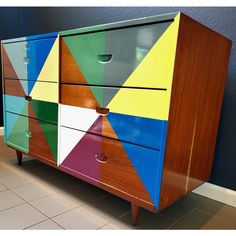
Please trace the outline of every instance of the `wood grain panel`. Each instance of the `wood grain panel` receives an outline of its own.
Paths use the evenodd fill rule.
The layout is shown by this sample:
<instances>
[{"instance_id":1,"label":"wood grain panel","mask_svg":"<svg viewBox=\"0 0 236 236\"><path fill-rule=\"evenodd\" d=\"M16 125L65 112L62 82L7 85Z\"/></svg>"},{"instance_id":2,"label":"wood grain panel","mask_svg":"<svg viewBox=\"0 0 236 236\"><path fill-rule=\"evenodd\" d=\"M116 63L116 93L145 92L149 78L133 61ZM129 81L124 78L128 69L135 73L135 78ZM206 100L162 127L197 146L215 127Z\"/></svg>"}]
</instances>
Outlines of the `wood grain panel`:
<instances>
[{"instance_id":1,"label":"wood grain panel","mask_svg":"<svg viewBox=\"0 0 236 236\"><path fill-rule=\"evenodd\" d=\"M85 80L83 75L78 65L77 64L63 39L64 38L60 38L60 79L62 83L72 83L87 84L86 80Z\"/></svg>"},{"instance_id":2,"label":"wood grain panel","mask_svg":"<svg viewBox=\"0 0 236 236\"><path fill-rule=\"evenodd\" d=\"M87 108L96 109L99 105L91 90L89 86L83 86L71 85L61 84L61 89L60 93L61 99L60 98L62 104L81 107Z\"/></svg>"},{"instance_id":3,"label":"wood grain panel","mask_svg":"<svg viewBox=\"0 0 236 236\"><path fill-rule=\"evenodd\" d=\"M182 197L188 192L195 188L209 178L211 171L218 125L227 71L231 42L227 39L183 14L181 14L173 82L172 89L170 112L169 116L167 140L162 182L160 209L162 209L173 203Z\"/></svg>"},{"instance_id":4,"label":"wood grain panel","mask_svg":"<svg viewBox=\"0 0 236 236\"><path fill-rule=\"evenodd\" d=\"M20 80L16 79L4 79L4 84L5 90L4 88L4 93L8 95L24 97L26 95L22 86ZM23 83L27 83L27 81L23 81Z\"/></svg>"}]
</instances>

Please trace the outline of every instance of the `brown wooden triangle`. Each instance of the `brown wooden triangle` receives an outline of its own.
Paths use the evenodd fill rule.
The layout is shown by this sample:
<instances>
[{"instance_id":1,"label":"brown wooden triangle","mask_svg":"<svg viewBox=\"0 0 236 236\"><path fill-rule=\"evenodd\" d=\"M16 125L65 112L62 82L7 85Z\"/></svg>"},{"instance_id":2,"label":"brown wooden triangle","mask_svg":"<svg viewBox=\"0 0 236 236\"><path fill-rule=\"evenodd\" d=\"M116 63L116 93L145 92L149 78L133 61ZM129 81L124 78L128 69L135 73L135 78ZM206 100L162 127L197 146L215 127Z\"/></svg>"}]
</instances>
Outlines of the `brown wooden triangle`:
<instances>
[{"instance_id":1,"label":"brown wooden triangle","mask_svg":"<svg viewBox=\"0 0 236 236\"><path fill-rule=\"evenodd\" d=\"M16 73L8 56L4 48L4 46L2 47L2 51L3 67L3 76L4 78L19 79Z\"/></svg>"},{"instance_id":2,"label":"brown wooden triangle","mask_svg":"<svg viewBox=\"0 0 236 236\"><path fill-rule=\"evenodd\" d=\"M106 117L103 116L102 119L102 135L106 137L112 137L110 138L118 139L118 138L111 125L109 121Z\"/></svg>"},{"instance_id":3,"label":"brown wooden triangle","mask_svg":"<svg viewBox=\"0 0 236 236\"><path fill-rule=\"evenodd\" d=\"M4 48L5 47L2 47L2 51L3 67L4 88L4 94L15 96L20 96L24 97L26 95L22 86L12 65L12 64Z\"/></svg>"},{"instance_id":4,"label":"brown wooden triangle","mask_svg":"<svg viewBox=\"0 0 236 236\"><path fill-rule=\"evenodd\" d=\"M61 39L61 52L60 50L61 56L61 62L60 60L61 66L61 82L64 83L70 83L83 84L87 84L87 83L79 67L76 63L72 55L63 39Z\"/></svg>"},{"instance_id":5,"label":"brown wooden triangle","mask_svg":"<svg viewBox=\"0 0 236 236\"><path fill-rule=\"evenodd\" d=\"M120 141L108 138L102 138L102 146L101 151L102 155L107 158L107 162L101 165L100 166L99 180L107 185L111 186L116 189L123 191L147 201L153 203L143 183L130 160L129 159ZM109 132L110 137L118 137L115 133L108 120L104 118L106 125L106 132Z\"/></svg>"},{"instance_id":6,"label":"brown wooden triangle","mask_svg":"<svg viewBox=\"0 0 236 236\"><path fill-rule=\"evenodd\" d=\"M29 150L30 154L34 154L48 160L48 161L56 163L55 162L55 160L53 154L47 141L40 124L38 120L36 119L29 118L29 129L32 133L32 135L29 139ZM34 118L35 116L35 115L32 107L30 103L28 105L29 114L33 115Z\"/></svg>"}]
</instances>

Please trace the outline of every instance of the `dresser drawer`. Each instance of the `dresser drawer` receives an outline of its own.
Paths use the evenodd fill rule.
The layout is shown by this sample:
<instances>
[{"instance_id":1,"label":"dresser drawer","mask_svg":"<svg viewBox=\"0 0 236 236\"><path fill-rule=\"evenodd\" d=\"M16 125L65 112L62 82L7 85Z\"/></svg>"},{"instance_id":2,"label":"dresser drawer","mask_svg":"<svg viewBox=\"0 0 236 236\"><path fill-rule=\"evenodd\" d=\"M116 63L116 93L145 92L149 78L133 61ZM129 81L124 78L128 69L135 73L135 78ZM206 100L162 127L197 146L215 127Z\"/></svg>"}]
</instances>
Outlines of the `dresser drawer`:
<instances>
[{"instance_id":1,"label":"dresser drawer","mask_svg":"<svg viewBox=\"0 0 236 236\"><path fill-rule=\"evenodd\" d=\"M119 140L159 150L164 150L165 143L166 139L167 125L167 121L134 116L115 113L110 112L105 117L97 113L96 110L92 109L78 107L65 105L60 105L60 125L87 132Z\"/></svg>"},{"instance_id":2,"label":"dresser drawer","mask_svg":"<svg viewBox=\"0 0 236 236\"><path fill-rule=\"evenodd\" d=\"M59 168L64 168L71 172L75 175L82 176L97 185L105 185L117 190L125 192L136 197L141 198L149 202L153 202L157 199L156 190L161 187L158 185L161 172L161 160L159 151L154 150L107 138L67 128L61 127L60 130L60 151Z\"/></svg>"},{"instance_id":3,"label":"dresser drawer","mask_svg":"<svg viewBox=\"0 0 236 236\"><path fill-rule=\"evenodd\" d=\"M31 118L35 118L40 120L57 124L58 118L58 105L57 103L45 102L46 101L33 100L29 101L22 97L8 95L4 95L5 105L5 109L7 112L11 112L13 113L31 117Z\"/></svg>"},{"instance_id":4,"label":"dresser drawer","mask_svg":"<svg viewBox=\"0 0 236 236\"><path fill-rule=\"evenodd\" d=\"M169 83L169 77L168 75L170 67L173 63L174 59L174 51L170 53L173 47L173 41L176 41L176 37L169 37L164 43L160 36L163 36L172 22L165 22L139 26L93 33L89 33L63 37L61 43L61 81L64 83L69 83L118 86L157 88L165 88ZM131 75L137 68L136 75Z\"/></svg>"},{"instance_id":5,"label":"dresser drawer","mask_svg":"<svg viewBox=\"0 0 236 236\"><path fill-rule=\"evenodd\" d=\"M6 112L6 125L4 130L5 134L6 142L10 145L24 152L36 155L40 157L56 163L57 157L57 125L41 121L31 118L16 114L8 112Z\"/></svg>"},{"instance_id":6,"label":"dresser drawer","mask_svg":"<svg viewBox=\"0 0 236 236\"><path fill-rule=\"evenodd\" d=\"M168 120L169 107L170 99L170 91L166 90L146 89L122 88L105 87L93 86L73 85L69 85L61 84L61 103L67 105L75 106L97 110L102 110L99 108L104 108L109 109L109 112L129 115L142 117L163 120Z\"/></svg>"},{"instance_id":7,"label":"dresser drawer","mask_svg":"<svg viewBox=\"0 0 236 236\"><path fill-rule=\"evenodd\" d=\"M20 80L5 79L4 82L4 93L7 95L22 97L29 96L25 98L29 98L31 100L36 100L50 102L58 103L58 92L59 88L58 87L58 83L46 82L38 81L40 82L34 82L34 84L32 88L32 90L28 91L28 87L29 87L28 81Z\"/></svg>"},{"instance_id":8,"label":"dresser drawer","mask_svg":"<svg viewBox=\"0 0 236 236\"><path fill-rule=\"evenodd\" d=\"M3 74L4 78L18 79L27 80L36 80L41 81L39 80L48 81L58 81L58 78L50 77L50 73L52 75L56 74L52 70L58 70L57 61L54 62L56 63L50 68L50 72L47 78L44 77L44 75L39 77L41 71L55 42L56 37L51 37L53 38L49 38L37 40L29 40L20 42L10 43L3 44ZM54 45L57 47L59 45Z\"/></svg>"}]
</instances>

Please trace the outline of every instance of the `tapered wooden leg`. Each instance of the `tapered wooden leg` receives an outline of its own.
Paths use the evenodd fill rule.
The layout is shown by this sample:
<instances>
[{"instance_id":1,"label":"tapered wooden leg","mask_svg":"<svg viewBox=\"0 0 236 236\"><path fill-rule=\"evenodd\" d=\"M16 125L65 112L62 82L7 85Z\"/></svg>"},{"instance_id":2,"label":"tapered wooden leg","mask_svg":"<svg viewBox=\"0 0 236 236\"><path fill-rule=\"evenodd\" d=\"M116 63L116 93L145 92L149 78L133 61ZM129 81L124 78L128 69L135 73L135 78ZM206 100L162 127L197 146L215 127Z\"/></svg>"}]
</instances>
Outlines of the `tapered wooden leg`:
<instances>
[{"instance_id":1,"label":"tapered wooden leg","mask_svg":"<svg viewBox=\"0 0 236 236\"><path fill-rule=\"evenodd\" d=\"M21 152L17 150L16 150L18 165L21 166L22 164L22 152Z\"/></svg>"},{"instance_id":2,"label":"tapered wooden leg","mask_svg":"<svg viewBox=\"0 0 236 236\"><path fill-rule=\"evenodd\" d=\"M131 203L131 207L132 217L132 223L135 227L137 225L140 211L140 207L136 205L133 203Z\"/></svg>"}]
</instances>

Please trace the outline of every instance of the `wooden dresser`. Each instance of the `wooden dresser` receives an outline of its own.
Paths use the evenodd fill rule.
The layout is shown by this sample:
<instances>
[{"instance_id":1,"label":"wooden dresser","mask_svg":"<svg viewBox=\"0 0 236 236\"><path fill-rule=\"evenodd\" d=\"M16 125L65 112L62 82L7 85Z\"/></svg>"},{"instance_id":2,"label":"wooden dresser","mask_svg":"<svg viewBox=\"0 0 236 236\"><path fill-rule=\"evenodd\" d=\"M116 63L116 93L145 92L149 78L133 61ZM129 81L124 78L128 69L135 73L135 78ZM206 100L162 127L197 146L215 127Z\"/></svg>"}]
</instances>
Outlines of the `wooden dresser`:
<instances>
[{"instance_id":1,"label":"wooden dresser","mask_svg":"<svg viewBox=\"0 0 236 236\"><path fill-rule=\"evenodd\" d=\"M2 53L5 138L6 144L16 149L19 165L22 160L22 153L26 153L52 166L95 185L131 202L132 208L132 223L136 225L140 206L156 213L172 204L207 180L210 176L224 91L231 46L230 40L181 13L162 15L54 33L2 41Z\"/></svg>"}]
</instances>

